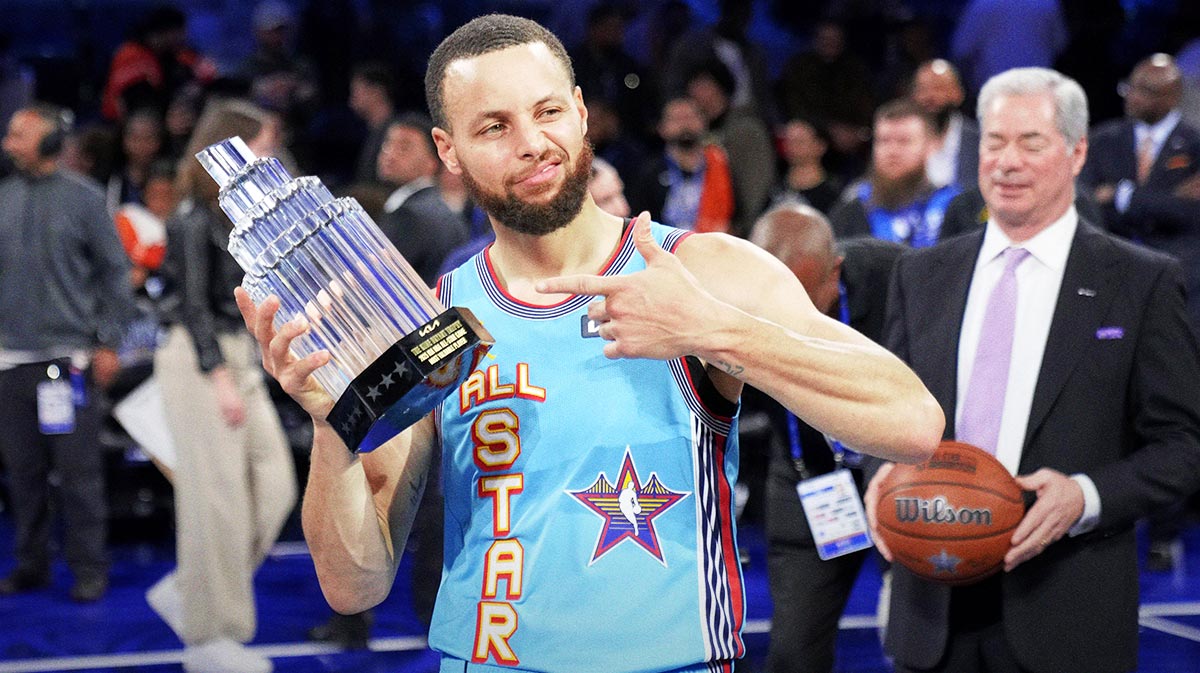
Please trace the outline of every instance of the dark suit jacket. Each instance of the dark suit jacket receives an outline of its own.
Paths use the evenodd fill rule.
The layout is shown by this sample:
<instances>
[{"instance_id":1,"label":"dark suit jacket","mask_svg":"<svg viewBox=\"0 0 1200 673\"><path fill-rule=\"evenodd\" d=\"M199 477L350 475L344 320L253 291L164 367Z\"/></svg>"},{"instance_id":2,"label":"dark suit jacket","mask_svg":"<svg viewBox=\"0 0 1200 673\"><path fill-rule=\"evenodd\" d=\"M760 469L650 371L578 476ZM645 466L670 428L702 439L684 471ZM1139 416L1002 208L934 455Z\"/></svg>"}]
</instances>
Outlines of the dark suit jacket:
<instances>
[{"instance_id":1,"label":"dark suit jacket","mask_svg":"<svg viewBox=\"0 0 1200 673\"><path fill-rule=\"evenodd\" d=\"M379 227L424 281L431 287L437 281L437 274L446 255L456 247L466 242L468 237L466 221L451 211L442 199L436 187L430 186L415 192L396 210L381 216Z\"/></svg>"},{"instance_id":2,"label":"dark suit jacket","mask_svg":"<svg viewBox=\"0 0 1200 673\"><path fill-rule=\"evenodd\" d=\"M1181 121L1167 138L1144 184L1134 190L1127 209L1122 215L1110 204L1103 210L1108 229L1120 235L1135 239L1179 258L1186 275L1190 314L1194 325L1200 326L1200 201L1174 196L1173 191L1179 184L1200 172L1200 131ZM1091 192L1099 185L1115 185L1123 180L1136 182L1137 166L1134 120L1122 119L1100 125L1091 134L1088 159L1079 181Z\"/></svg>"},{"instance_id":3,"label":"dark suit jacket","mask_svg":"<svg viewBox=\"0 0 1200 673\"><path fill-rule=\"evenodd\" d=\"M1138 573L1133 523L1152 509L1177 501L1200 486L1200 351L1186 320L1178 265L1164 255L1133 245L1081 222L1071 247L1035 392L1018 474L1048 467L1066 474L1084 473L1094 481L1101 500L1101 518L1095 531L1076 537L1065 537L1002 578L1004 630L1021 666L1032 671L1093 673L1134 670L1137 662ZM958 341L969 285L984 232L977 230L928 249L908 252L898 260L889 295L885 343L914 369L941 404L947 417L946 438L954 437ZM919 668L935 666L945 652L950 588L919 579L899 566L894 567L887 647L899 662Z\"/></svg>"}]
</instances>

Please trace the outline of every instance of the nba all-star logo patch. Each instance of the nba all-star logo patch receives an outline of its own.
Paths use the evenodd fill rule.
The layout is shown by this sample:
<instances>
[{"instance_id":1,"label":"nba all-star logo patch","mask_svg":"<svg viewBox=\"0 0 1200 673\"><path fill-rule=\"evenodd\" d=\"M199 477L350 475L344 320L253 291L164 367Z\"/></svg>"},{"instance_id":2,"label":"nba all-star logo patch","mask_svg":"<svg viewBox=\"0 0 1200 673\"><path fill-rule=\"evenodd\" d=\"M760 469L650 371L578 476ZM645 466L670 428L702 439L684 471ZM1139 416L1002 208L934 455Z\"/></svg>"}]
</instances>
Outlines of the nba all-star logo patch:
<instances>
[{"instance_id":1,"label":"nba all-star logo patch","mask_svg":"<svg viewBox=\"0 0 1200 673\"><path fill-rule=\"evenodd\" d=\"M690 492L675 492L663 485L654 472L643 485L627 445L624 458L615 484L608 481L605 473L601 472L594 483L582 491L566 491L602 519L603 523L589 566L624 541L629 540L643 548L659 561L666 565L653 520L690 494Z\"/></svg>"}]
</instances>

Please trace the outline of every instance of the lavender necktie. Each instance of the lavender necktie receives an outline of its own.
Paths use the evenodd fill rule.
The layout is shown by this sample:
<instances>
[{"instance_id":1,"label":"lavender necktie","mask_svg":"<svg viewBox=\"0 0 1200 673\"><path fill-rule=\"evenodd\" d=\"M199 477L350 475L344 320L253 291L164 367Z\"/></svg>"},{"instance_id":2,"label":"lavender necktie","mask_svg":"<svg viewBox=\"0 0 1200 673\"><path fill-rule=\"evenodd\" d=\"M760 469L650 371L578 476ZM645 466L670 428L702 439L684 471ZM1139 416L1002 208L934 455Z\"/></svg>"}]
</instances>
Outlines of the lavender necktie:
<instances>
[{"instance_id":1,"label":"lavender necktie","mask_svg":"<svg viewBox=\"0 0 1200 673\"><path fill-rule=\"evenodd\" d=\"M1007 248L1002 254L1006 263L1001 277L990 295L981 327L980 337L956 434L958 440L978 446L995 455L1002 417L1014 336L1017 301L1016 268L1030 255L1027 250L1020 248Z\"/></svg>"}]
</instances>

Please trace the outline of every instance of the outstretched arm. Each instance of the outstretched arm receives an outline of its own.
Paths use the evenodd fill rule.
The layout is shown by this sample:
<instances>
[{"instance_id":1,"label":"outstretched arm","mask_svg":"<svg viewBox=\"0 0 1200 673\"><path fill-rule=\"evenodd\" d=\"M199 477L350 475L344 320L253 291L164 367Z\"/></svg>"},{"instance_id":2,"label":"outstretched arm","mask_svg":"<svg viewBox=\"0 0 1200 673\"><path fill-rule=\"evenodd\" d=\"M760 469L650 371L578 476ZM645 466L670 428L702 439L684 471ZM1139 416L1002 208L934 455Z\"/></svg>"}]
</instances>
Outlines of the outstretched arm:
<instances>
[{"instance_id":1,"label":"outstretched arm","mask_svg":"<svg viewBox=\"0 0 1200 673\"><path fill-rule=\"evenodd\" d=\"M329 353L322 351L298 360L288 349L292 341L307 330L307 325L293 320L276 332L272 322L280 303L273 296L257 308L243 289L234 290L246 324L259 343L265 370L279 381L282 388L312 416L315 431L309 473L302 509L303 528L325 597L334 609L345 614L360 612L381 602L390 591L404 546L423 491L435 435L431 416L369 453L355 456L325 420L334 402L310 374L329 361Z\"/></svg>"},{"instance_id":2,"label":"outstretched arm","mask_svg":"<svg viewBox=\"0 0 1200 673\"><path fill-rule=\"evenodd\" d=\"M602 295L589 309L589 316L600 325L600 335L611 342L605 346L606 356L669 359L693 354L721 371L713 378L727 395L736 396L741 381L764 391L816 428L857 449L890 460L917 462L931 455L941 437L944 421L940 407L913 372L893 355L850 328L817 312L793 274L772 256L743 241L719 234L694 235L685 240L673 256L657 245L650 232L648 215L644 214L635 221L634 241L649 266L644 272L618 277L573 276L542 281L540 292Z\"/></svg>"}]
</instances>

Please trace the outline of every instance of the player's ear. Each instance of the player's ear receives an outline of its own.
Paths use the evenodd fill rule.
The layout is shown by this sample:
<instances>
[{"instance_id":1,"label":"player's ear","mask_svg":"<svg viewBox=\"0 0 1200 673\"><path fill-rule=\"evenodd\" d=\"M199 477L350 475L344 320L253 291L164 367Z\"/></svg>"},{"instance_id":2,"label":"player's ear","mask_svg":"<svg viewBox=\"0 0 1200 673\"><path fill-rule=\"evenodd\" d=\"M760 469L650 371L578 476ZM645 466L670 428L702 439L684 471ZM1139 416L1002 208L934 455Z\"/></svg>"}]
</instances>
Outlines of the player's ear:
<instances>
[{"instance_id":1,"label":"player's ear","mask_svg":"<svg viewBox=\"0 0 1200 673\"><path fill-rule=\"evenodd\" d=\"M448 170L453 174L460 175L462 171L459 162L453 141L449 133L440 127L433 127L432 134L438 153L439 157Z\"/></svg>"},{"instance_id":2,"label":"player's ear","mask_svg":"<svg viewBox=\"0 0 1200 673\"><path fill-rule=\"evenodd\" d=\"M586 136L588 128L587 124L588 116L588 111L583 100L581 88L576 86L573 94L577 108L579 112L581 120L582 134Z\"/></svg>"}]
</instances>

